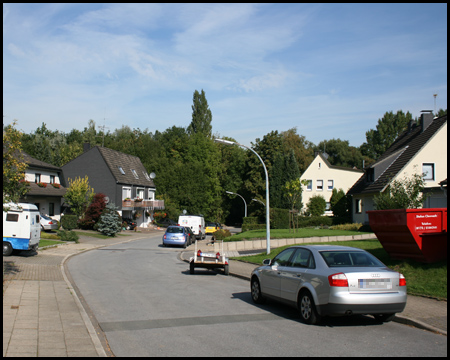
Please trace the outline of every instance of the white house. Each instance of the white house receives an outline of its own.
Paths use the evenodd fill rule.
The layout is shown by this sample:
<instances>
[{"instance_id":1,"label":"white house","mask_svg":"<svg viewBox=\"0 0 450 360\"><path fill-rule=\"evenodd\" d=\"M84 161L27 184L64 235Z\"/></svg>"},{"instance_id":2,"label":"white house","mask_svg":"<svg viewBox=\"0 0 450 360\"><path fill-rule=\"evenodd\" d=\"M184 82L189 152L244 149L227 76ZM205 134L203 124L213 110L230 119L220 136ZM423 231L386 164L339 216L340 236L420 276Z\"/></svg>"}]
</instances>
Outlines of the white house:
<instances>
[{"instance_id":1,"label":"white house","mask_svg":"<svg viewBox=\"0 0 450 360\"><path fill-rule=\"evenodd\" d=\"M317 153L314 159L305 171L300 178L301 181L305 180L309 183L306 186L302 184L302 199L303 205L302 212L306 211L306 205L312 196L321 195L325 198L327 205L326 215L332 215L330 208L330 200L334 187L338 190L341 189L346 193L361 176L363 174L363 170L331 165L324 154Z\"/></svg>"},{"instance_id":2,"label":"white house","mask_svg":"<svg viewBox=\"0 0 450 360\"><path fill-rule=\"evenodd\" d=\"M386 189L392 181L411 177L414 173L424 174L425 186L425 192L432 192L423 206L428 208L439 207L447 207L446 187L447 171L447 115L433 119L433 114L421 114L420 124L416 125L413 120L409 126L374 164L367 168L365 173L347 193L353 197L352 215L353 222L368 223L368 216L366 211L374 210L373 197Z\"/></svg>"}]
</instances>

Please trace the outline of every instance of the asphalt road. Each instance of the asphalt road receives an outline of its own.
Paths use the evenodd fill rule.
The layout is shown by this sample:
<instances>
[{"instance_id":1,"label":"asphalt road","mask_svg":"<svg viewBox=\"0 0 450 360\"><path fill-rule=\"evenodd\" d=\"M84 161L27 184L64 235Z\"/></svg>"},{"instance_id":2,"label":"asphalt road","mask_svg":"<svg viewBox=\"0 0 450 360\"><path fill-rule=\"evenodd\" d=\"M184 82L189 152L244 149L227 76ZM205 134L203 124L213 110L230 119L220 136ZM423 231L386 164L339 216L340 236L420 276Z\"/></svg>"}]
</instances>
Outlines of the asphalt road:
<instances>
[{"instance_id":1,"label":"asphalt road","mask_svg":"<svg viewBox=\"0 0 450 360\"><path fill-rule=\"evenodd\" d=\"M251 300L248 281L202 269L196 269L196 275L190 275L188 264L179 260L177 254L183 249L161 247L161 234L144 239L91 251L71 258L67 264L71 276L105 334L112 352L117 356L332 356L447 356L447 337L396 323L378 324L369 316L357 316L349 318L329 318L319 326L308 326L301 323L296 311L273 302L255 306Z\"/></svg>"}]
</instances>

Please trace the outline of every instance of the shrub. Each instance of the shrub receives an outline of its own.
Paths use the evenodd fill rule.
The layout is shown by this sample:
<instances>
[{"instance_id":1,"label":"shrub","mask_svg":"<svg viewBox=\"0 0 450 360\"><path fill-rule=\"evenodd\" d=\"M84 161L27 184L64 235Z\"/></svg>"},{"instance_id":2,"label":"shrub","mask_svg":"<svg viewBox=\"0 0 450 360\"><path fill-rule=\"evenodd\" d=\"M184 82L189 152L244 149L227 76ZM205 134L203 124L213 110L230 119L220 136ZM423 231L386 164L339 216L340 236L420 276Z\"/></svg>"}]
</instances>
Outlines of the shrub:
<instances>
[{"instance_id":1,"label":"shrub","mask_svg":"<svg viewBox=\"0 0 450 360\"><path fill-rule=\"evenodd\" d=\"M362 225L361 223L346 223L348 224L343 224L335 225L331 226L330 229L335 230L339 230L354 231L358 231L361 229Z\"/></svg>"},{"instance_id":2,"label":"shrub","mask_svg":"<svg viewBox=\"0 0 450 360\"><path fill-rule=\"evenodd\" d=\"M323 227L327 227L331 226L333 222L333 218L326 216L305 216L307 217L302 216L298 218L298 226L299 228L310 227L315 227L319 226Z\"/></svg>"},{"instance_id":3,"label":"shrub","mask_svg":"<svg viewBox=\"0 0 450 360\"><path fill-rule=\"evenodd\" d=\"M323 215L326 209L326 202L325 198L321 195L313 195L308 202L307 206L309 214L313 216L319 216Z\"/></svg>"},{"instance_id":4,"label":"shrub","mask_svg":"<svg viewBox=\"0 0 450 360\"><path fill-rule=\"evenodd\" d=\"M77 243L78 243L79 236L74 232L73 231L63 230L57 230L57 232L59 236L62 241L73 241Z\"/></svg>"},{"instance_id":5,"label":"shrub","mask_svg":"<svg viewBox=\"0 0 450 360\"><path fill-rule=\"evenodd\" d=\"M98 231L105 235L114 237L117 233L121 231L122 222L121 221L120 215L116 212L116 208L114 204L110 203L105 207L98 223Z\"/></svg>"},{"instance_id":6,"label":"shrub","mask_svg":"<svg viewBox=\"0 0 450 360\"><path fill-rule=\"evenodd\" d=\"M273 229L285 229L289 228L289 210L287 209L283 209L274 208L270 209L270 217L271 215L270 223L270 227Z\"/></svg>"},{"instance_id":7,"label":"shrub","mask_svg":"<svg viewBox=\"0 0 450 360\"><path fill-rule=\"evenodd\" d=\"M77 226L77 216L75 215L65 215L61 217L61 226L66 230L70 230L68 231L75 229Z\"/></svg>"},{"instance_id":8,"label":"shrub","mask_svg":"<svg viewBox=\"0 0 450 360\"><path fill-rule=\"evenodd\" d=\"M219 229L213 233L213 236L215 240L222 240L226 238L231 236L231 234L229 230L225 229Z\"/></svg>"},{"instance_id":9,"label":"shrub","mask_svg":"<svg viewBox=\"0 0 450 360\"><path fill-rule=\"evenodd\" d=\"M84 218L79 221L78 224L81 229L93 230L95 225L99 220L102 213L106 206L105 195L101 193L97 193L99 194L95 194L92 202L89 206L84 216Z\"/></svg>"}]
</instances>

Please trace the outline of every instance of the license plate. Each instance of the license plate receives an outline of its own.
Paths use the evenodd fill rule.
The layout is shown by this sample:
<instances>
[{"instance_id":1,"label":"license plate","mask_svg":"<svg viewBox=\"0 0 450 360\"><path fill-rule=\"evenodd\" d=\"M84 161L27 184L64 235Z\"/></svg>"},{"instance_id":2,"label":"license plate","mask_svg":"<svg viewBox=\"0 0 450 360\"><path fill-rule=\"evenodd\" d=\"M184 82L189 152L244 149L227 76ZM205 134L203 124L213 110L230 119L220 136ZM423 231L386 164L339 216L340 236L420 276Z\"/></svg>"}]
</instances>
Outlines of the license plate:
<instances>
[{"instance_id":1,"label":"license plate","mask_svg":"<svg viewBox=\"0 0 450 360\"><path fill-rule=\"evenodd\" d=\"M391 279L359 279L359 288L362 289L392 289L392 284Z\"/></svg>"}]
</instances>

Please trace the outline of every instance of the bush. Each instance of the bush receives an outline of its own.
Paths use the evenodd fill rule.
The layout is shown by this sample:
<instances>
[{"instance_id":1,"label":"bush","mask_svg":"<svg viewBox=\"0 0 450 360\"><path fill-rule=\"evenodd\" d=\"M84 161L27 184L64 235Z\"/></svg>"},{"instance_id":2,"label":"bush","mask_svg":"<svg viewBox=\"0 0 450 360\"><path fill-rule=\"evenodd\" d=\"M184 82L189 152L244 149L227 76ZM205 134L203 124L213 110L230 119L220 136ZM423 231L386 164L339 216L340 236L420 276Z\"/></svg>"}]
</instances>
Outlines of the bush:
<instances>
[{"instance_id":1,"label":"bush","mask_svg":"<svg viewBox=\"0 0 450 360\"><path fill-rule=\"evenodd\" d=\"M57 230L58 235L62 241L73 241L77 243L78 243L79 236L74 232L73 231L63 230Z\"/></svg>"},{"instance_id":2,"label":"bush","mask_svg":"<svg viewBox=\"0 0 450 360\"><path fill-rule=\"evenodd\" d=\"M77 220L78 220L76 215L65 215L61 217L61 224L62 228L69 231L74 229L77 228Z\"/></svg>"},{"instance_id":3,"label":"bush","mask_svg":"<svg viewBox=\"0 0 450 360\"><path fill-rule=\"evenodd\" d=\"M271 215L270 223L270 227L273 229L285 229L289 228L289 210L287 209L272 208L271 210L270 208L270 217Z\"/></svg>"},{"instance_id":4,"label":"bush","mask_svg":"<svg viewBox=\"0 0 450 360\"><path fill-rule=\"evenodd\" d=\"M354 231L358 231L361 229L362 225L361 223L346 223L348 224L343 224L335 225L331 226L330 229L335 230L339 230Z\"/></svg>"},{"instance_id":5,"label":"bush","mask_svg":"<svg viewBox=\"0 0 450 360\"><path fill-rule=\"evenodd\" d=\"M213 233L213 236L215 240L222 240L226 238L231 236L231 234L229 230L225 229L219 229Z\"/></svg>"},{"instance_id":6,"label":"bush","mask_svg":"<svg viewBox=\"0 0 450 360\"><path fill-rule=\"evenodd\" d=\"M307 206L308 212L312 216L319 216L323 215L326 209L326 202L325 198L321 195L313 195L308 202Z\"/></svg>"},{"instance_id":7,"label":"bush","mask_svg":"<svg viewBox=\"0 0 450 360\"><path fill-rule=\"evenodd\" d=\"M310 227L315 227L319 226L323 227L327 227L331 226L333 222L333 218L326 216L310 216L303 217L305 216L300 216L298 219L298 226L299 228Z\"/></svg>"},{"instance_id":8,"label":"bush","mask_svg":"<svg viewBox=\"0 0 450 360\"><path fill-rule=\"evenodd\" d=\"M78 226L82 229L89 230L93 230L95 225L99 220L102 213L106 205L105 195L101 193L97 193L94 197L92 202L87 209L83 219L78 222Z\"/></svg>"},{"instance_id":9,"label":"bush","mask_svg":"<svg viewBox=\"0 0 450 360\"><path fill-rule=\"evenodd\" d=\"M98 231L105 235L114 237L117 233L121 231L122 224L120 215L116 212L116 208L114 204L110 202L105 208L102 214L98 223Z\"/></svg>"}]
</instances>

